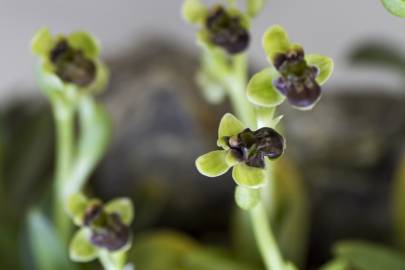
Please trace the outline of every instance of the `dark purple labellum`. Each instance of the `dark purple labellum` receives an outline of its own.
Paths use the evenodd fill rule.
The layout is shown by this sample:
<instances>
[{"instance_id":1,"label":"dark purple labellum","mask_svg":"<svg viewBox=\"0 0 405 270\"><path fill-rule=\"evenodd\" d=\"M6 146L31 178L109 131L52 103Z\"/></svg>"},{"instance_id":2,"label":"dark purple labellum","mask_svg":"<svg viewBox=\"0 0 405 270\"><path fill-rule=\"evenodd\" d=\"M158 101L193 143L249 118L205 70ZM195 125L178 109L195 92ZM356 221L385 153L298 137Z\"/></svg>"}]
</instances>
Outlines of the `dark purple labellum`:
<instances>
[{"instance_id":1,"label":"dark purple labellum","mask_svg":"<svg viewBox=\"0 0 405 270\"><path fill-rule=\"evenodd\" d=\"M228 144L232 152L237 159L244 162L249 166L260 168L265 168L265 163L264 158L267 157L273 159L280 157L283 153L285 148L284 138L272 128L265 127L257 130L253 132L249 128L240 133L236 136L228 138Z\"/></svg>"},{"instance_id":2,"label":"dark purple labellum","mask_svg":"<svg viewBox=\"0 0 405 270\"><path fill-rule=\"evenodd\" d=\"M129 227L122 223L120 216L115 213L111 213L107 219L107 223L105 227L97 228L92 229L91 242L96 246L108 249L110 251L114 251L118 250L122 248L129 242L130 236L130 232Z\"/></svg>"},{"instance_id":3,"label":"dark purple labellum","mask_svg":"<svg viewBox=\"0 0 405 270\"><path fill-rule=\"evenodd\" d=\"M89 207L86 211L83 222L84 226L91 228L91 236L90 241L96 246L108 249L110 251L115 251L120 249L126 245L130 239L130 230L128 226L122 222L121 217L116 213L106 213L103 208L101 204L97 203Z\"/></svg>"},{"instance_id":4,"label":"dark purple labellum","mask_svg":"<svg viewBox=\"0 0 405 270\"><path fill-rule=\"evenodd\" d=\"M71 48L66 40L62 40L58 42L51 52L49 56L51 61L55 67L55 71L59 78L66 82L73 83L79 86L83 87L87 86L93 82L95 78L96 74L96 66L93 61L92 61L85 56L81 50Z\"/></svg>"},{"instance_id":5,"label":"dark purple labellum","mask_svg":"<svg viewBox=\"0 0 405 270\"><path fill-rule=\"evenodd\" d=\"M316 81L316 77L318 73L317 67L308 66L304 58L304 51L301 49L295 49L283 54L278 54L273 60L274 65L279 72L281 76L274 81L275 86L282 94L286 96L292 105L303 109L313 107L319 99L321 95L321 88Z\"/></svg>"},{"instance_id":6,"label":"dark purple labellum","mask_svg":"<svg viewBox=\"0 0 405 270\"><path fill-rule=\"evenodd\" d=\"M250 38L248 31L242 26L241 22L241 18L237 16L233 16L229 15L225 9L221 6L215 6L210 12L206 20L206 28L208 29L210 36L210 40L216 45L226 50L230 54L236 54L242 52L247 49L249 44Z\"/></svg>"}]
</instances>

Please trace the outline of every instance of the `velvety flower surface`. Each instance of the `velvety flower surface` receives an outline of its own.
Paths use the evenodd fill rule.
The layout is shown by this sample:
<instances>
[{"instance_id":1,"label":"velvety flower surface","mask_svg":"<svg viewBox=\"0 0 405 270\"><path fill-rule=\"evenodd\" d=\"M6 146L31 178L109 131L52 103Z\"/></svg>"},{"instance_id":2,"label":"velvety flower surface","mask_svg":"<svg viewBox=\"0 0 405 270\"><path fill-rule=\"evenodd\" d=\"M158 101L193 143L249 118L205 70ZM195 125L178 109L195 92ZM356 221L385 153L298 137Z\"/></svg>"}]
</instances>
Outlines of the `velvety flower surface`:
<instances>
[{"instance_id":1,"label":"velvety flower surface","mask_svg":"<svg viewBox=\"0 0 405 270\"><path fill-rule=\"evenodd\" d=\"M117 252L126 251L131 246L131 240L130 225L134 216L134 212L131 200L124 198L115 199L105 204L96 199L89 200L83 194L75 194L70 197L68 201L68 212L76 225L80 227L72 239L70 246L70 256L72 260L80 262L86 262L95 259L98 255L100 250L104 249L110 252Z\"/></svg>"},{"instance_id":2,"label":"velvety flower surface","mask_svg":"<svg viewBox=\"0 0 405 270\"><path fill-rule=\"evenodd\" d=\"M276 25L269 28L264 35L263 40L263 46L267 56L272 66L261 71L253 76L248 85L247 90L247 95L250 101L258 105L266 107L272 107L280 105L286 97L291 105L302 110L308 110L313 108L320 99L322 92L321 87L329 78L333 70L333 61L328 57L316 54L312 54L306 55L301 46L290 42L287 34L281 26Z\"/></svg>"},{"instance_id":3,"label":"velvety flower surface","mask_svg":"<svg viewBox=\"0 0 405 270\"><path fill-rule=\"evenodd\" d=\"M266 164L269 159L274 159L279 157L283 154L285 147L284 139L278 132L271 128L266 127L253 131L247 128L233 115L228 113L221 120L218 132L218 139L217 144L224 149L213 151L199 157L196 161L196 166L200 173L209 177L215 177L224 174L233 166L232 174L233 178L238 185L251 188L258 188L265 184L266 176Z\"/></svg>"},{"instance_id":4,"label":"velvety flower surface","mask_svg":"<svg viewBox=\"0 0 405 270\"><path fill-rule=\"evenodd\" d=\"M224 7L220 6L214 6L209 12L206 21L205 25L207 29L209 34L209 38L212 43L224 49L230 54L236 54L245 51L248 47L250 38L249 33L245 27L242 23L242 17L238 15L231 15Z\"/></svg>"}]
</instances>

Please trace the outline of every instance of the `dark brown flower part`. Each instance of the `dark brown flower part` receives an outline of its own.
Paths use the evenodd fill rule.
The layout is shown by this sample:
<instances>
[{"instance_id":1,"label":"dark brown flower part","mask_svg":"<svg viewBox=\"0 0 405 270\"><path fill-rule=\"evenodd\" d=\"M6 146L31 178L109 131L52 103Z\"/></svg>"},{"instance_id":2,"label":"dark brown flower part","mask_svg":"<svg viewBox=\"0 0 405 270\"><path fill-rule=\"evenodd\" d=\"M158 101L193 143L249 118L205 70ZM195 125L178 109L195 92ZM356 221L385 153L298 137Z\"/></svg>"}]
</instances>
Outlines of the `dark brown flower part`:
<instances>
[{"instance_id":1,"label":"dark brown flower part","mask_svg":"<svg viewBox=\"0 0 405 270\"><path fill-rule=\"evenodd\" d=\"M90 240L93 245L104 248L108 249L110 251L115 251L120 249L128 243L130 239L130 230L128 226L122 222L121 217L116 213L106 213L103 208L102 204L94 204L88 208L85 214L83 224L91 229L91 236Z\"/></svg>"},{"instance_id":2,"label":"dark brown flower part","mask_svg":"<svg viewBox=\"0 0 405 270\"><path fill-rule=\"evenodd\" d=\"M58 42L51 52L49 56L51 61L55 67L55 71L59 78L66 82L72 83L82 87L88 86L90 84L94 81L96 74L96 66L93 61L89 59L84 55L82 51L73 48L69 46L67 40L63 39Z\"/></svg>"},{"instance_id":3,"label":"dark brown flower part","mask_svg":"<svg viewBox=\"0 0 405 270\"><path fill-rule=\"evenodd\" d=\"M228 138L228 144L231 150L235 157L241 161L245 162L248 166L260 168L265 168L265 163L264 158L267 157L273 159L280 157L283 153L285 148L285 145L283 136L273 129L268 127L264 127L252 132L250 129L246 129L242 132L235 136Z\"/></svg>"},{"instance_id":4,"label":"dark brown flower part","mask_svg":"<svg viewBox=\"0 0 405 270\"><path fill-rule=\"evenodd\" d=\"M304 51L300 48L294 49L284 54L279 54L272 60L275 67L279 72L281 76L275 80L274 84L277 89L288 98L289 102L294 106L302 109L311 108L319 99L321 95L321 88L316 81L318 70L316 67L307 65L304 56Z\"/></svg>"},{"instance_id":5,"label":"dark brown flower part","mask_svg":"<svg viewBox=\"0 0 405 270\"><path fill-rule=\"evenodd\" d=\"M248 31L243 26L241 22L241 18L238 16L232 16L221 6L214 6L211 10L206 20L206 27L209 31L210 37L211 42L220 47L224 49L230 54L236 54L242 52L248 48L250 37Z\"/></svg>"}]
</instances>

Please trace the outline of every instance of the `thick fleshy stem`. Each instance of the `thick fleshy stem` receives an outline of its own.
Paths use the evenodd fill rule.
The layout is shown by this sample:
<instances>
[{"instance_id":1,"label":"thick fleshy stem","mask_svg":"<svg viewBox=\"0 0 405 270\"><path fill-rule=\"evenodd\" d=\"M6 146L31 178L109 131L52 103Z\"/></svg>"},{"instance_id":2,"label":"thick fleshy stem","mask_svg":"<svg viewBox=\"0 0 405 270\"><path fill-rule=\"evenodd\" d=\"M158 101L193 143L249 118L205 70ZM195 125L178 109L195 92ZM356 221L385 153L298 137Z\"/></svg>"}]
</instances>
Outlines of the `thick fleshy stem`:
<instances>
[{"instance_id":1,"label":"thick fleshy stem","mask_svg":"<svg viewBox=\"0 0 405 270\"><path fill-rule=\"evenodd\" d=\"M56 162L55 179L54 206L53 213L54 223L62 240L67 243L68 241L71 225L68 217L65 212L64 205L64 199L63 190L65 183L70 179L67 179L72 165L73 159L74 131L74 109L58 100L53 100L52 103L53 110L57 135L56 140Z\"/></svg>"}]
</instances>

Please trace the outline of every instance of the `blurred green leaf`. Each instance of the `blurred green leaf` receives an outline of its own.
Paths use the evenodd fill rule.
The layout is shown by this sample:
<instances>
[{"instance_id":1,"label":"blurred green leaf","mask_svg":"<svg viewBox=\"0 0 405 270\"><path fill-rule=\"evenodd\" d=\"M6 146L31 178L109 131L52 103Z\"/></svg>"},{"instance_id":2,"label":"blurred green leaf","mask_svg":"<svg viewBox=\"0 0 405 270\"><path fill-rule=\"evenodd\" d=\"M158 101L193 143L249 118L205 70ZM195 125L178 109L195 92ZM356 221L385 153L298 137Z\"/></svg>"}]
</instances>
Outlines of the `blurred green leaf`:
<instances>
[{"instance_id":1,"label":"blurred green leaf","mask_svg":"<svg viewBox=\"0 0 405 270\"><path fill-rule=\"evenodd\" d=\"M378 66L384 68L390 68L401 73L405 73L405 53L397 48L386 43L369 41L365 43L358 46L350 52L349 58L351 62L355 64L368 65L373 65Z\"/></svg>"},{"instance_id":2,"label":"blurred green leaf","mask_svg":"<svg viewBox=\"0 0 405 270\"><path fill-rule=\"evenodd\" d=\"M323 266L320 270L348 270L353 269L347 261L342 259L336 259L332 261L327 263L327 264Z\"/></svg>"},{"instance_id":3,"label":"blurred green leaf","mask_svg":"<svg viewBox=\"0 0 405 270\"><path fill-rule=\"evenodd\" d=\"M37 270L76 270L76 266L69 262L67 250L56 234L54 230L46 218L41 214L39 210L31 210L28 215L28 228L31 250L33 254L36 267Z\"/></svg>"},{"instance_id":4,"label":"blurred green leaf","mask_svg":"<svg viewBox=\"0 0 405 270\"><path fill-rule=\"evenodd\" d=\"M393 182L392 191L392 208L395 238L396 243L405 254L405 198L404 193L405 195L405 153L402 157L398 164Z\"/></svg>"},{"instance_id":5,"label":"blurred green leaf","mask_svg":"<svg viewBox=\"0 0 405 270\"><path fill-rule=\"evenodd\" d=\"M399 17L405 18L405 0L381 0L381 1L386 9L392 14Z\"/></svg>"},{"instance_id":6,"label":"blurred green leaf","mask_svg":"<svg viewBox=\"0 0 405 270\"><path fill-rule=\"evenodd\" d=\"M360 241L345 241L339 243L335 245L334 252L339 259L343 259L347 261L357 269L358 268L362 270L380 270L384 269L391 270L401 270L405 269L405 258L398 252L390 248L383 246L366 242Z\"/></svg>"}]
</instances>

